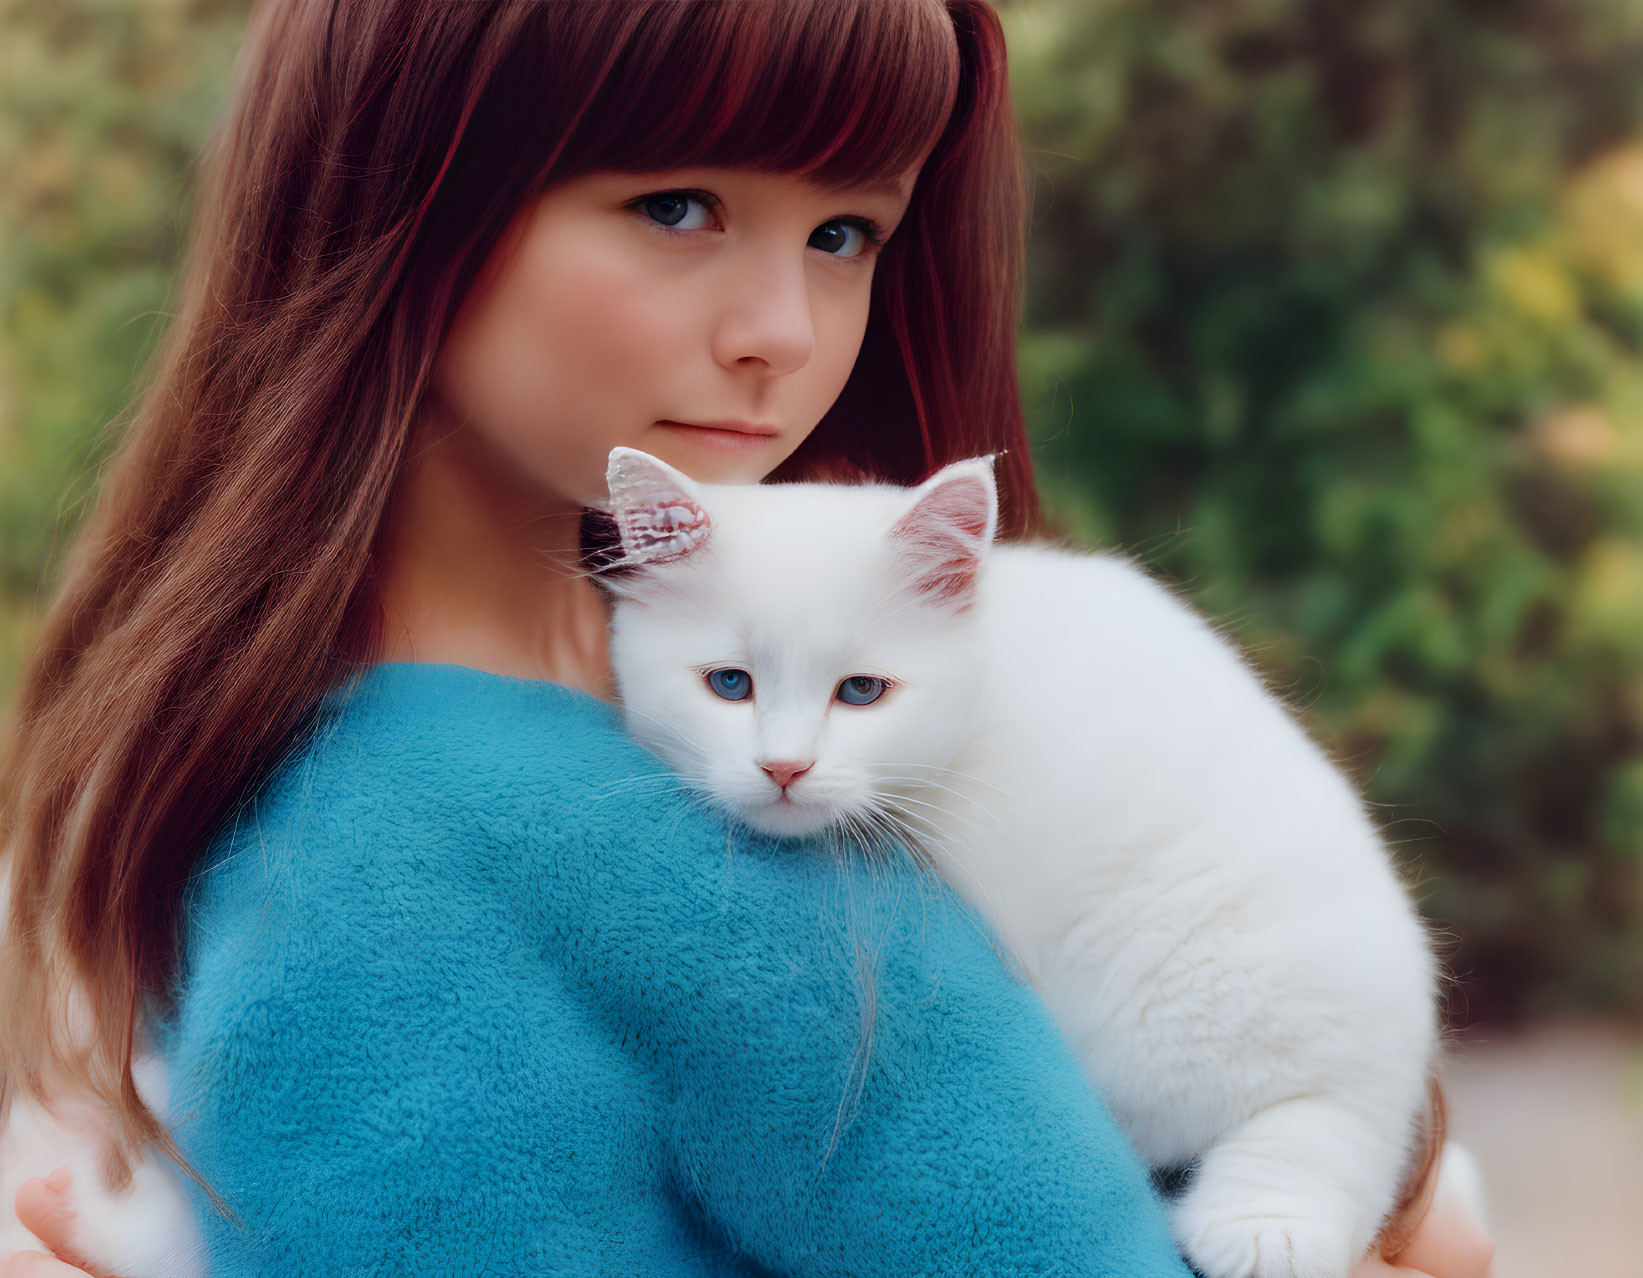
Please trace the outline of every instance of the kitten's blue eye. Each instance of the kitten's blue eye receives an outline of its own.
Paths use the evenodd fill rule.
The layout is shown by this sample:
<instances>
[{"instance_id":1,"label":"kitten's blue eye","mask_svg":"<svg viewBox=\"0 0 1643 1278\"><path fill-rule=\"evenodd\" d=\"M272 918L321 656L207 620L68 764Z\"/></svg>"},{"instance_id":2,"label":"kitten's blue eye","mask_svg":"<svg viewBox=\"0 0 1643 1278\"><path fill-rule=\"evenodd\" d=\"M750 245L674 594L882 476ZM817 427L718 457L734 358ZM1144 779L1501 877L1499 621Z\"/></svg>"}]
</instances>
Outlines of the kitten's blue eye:
<instances>
[{"instance_id":1,"label":"kitten's blue eye","mask_svg":"<svg viewBox=\"0 0 1643 1278\"><path fill-rule=\"evenodd\" d=\"M837 690L836 699L850 705L868 705L882 696L888 685L887 680L868 676L857 676L845 679Z\"/></svg>"},{"instance_id":2,"label":"kitten's blue eye","mask_svg":"<svg viewBox=\"0 0 1643 1278\"><path fill-rule=\"evenodd\" d=\"M682 230L700 229L711 225L711 214L707 201L689 192L674 191L659 193L646 197L633 206L642 210L646 216L665 227Z\"/></svg>"},{"instance_id":3,"label":"kitten's blue eye","mask_svg":"<svg viewBox=\"0 0 1643 1278\"><path fill-rule=\"evenodd\" d=\"M706 677L707 684L714 693L727 701L737 701L745 699L752 694L752 680L750 674L744 670L732 668L726 668L710 672Z\"/></svg>"},{"instance_id":4,"label":"kitten's blue eye","mask_svg":"<svg viewBox=\"0 0 1643 1278\"><path fill-rule=\"evenodd\" d=\"M852 219L837 219L821 225L813 231L808 241L808 245L842 258L855 258L865 253L870 245L878 242L862 222Z\"/></svg>"}]
</instances>

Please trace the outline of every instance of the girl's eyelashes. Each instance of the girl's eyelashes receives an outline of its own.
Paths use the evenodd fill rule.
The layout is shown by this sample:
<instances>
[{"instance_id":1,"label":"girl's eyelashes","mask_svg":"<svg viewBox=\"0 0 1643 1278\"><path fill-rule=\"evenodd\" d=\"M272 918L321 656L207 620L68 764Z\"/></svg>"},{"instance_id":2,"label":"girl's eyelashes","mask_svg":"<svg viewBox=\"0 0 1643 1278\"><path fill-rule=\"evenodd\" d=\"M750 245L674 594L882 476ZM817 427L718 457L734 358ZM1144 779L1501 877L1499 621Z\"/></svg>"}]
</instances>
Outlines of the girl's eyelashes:
<instances>
[{"instance_id":1,"label":"girl's eyelashes","mask_svg":"<svg viewBox=\"0 0 1643 1278\"><path fill-rule=\"evenodd\" d=\"M659 228L672 232L713 229L720 225L718 200L710 193L698 190L673 190L650 194L633 201L626 206ZM860 257L884 244L882 228L867 218L847 216L831 219L819 225L810 235L807 244L832 256L847 260Z\"/></svg>"},{"instance_id":2,"label":"girl's eyelashes","mask_svg":"<svg viewBox=\"0 0 1643 1278\"><path fill-rule=\"evenodd\" d=\"M809 239L808 244L832 255L844 258L860 257L871 248L882 247L883 237L876 225L863 218L848 217L834 219L816 228Z\"/></svg>"},{"instance_id":3,"label":"girl's eyelashes","mask_svg":"<svg viewBox=\"0 0 1643 1278\"><path fill-rule=\"evenodd\" d=\"M680 231L702 229L717 224L717 202L706 192L681 190L656 193L642 197L628 205L661 227Z\"/></svg>"}]
</instances>

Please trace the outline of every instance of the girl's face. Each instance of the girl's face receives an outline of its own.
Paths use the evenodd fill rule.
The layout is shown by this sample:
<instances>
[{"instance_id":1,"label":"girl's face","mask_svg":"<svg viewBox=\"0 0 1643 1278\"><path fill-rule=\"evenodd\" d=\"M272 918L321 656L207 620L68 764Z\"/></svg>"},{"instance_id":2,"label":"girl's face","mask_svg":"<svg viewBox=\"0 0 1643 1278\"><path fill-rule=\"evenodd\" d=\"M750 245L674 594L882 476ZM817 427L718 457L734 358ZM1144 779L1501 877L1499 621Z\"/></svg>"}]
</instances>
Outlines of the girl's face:
<instances>
[{"instance_id":1,"label":"girl's face","mask_svg":"<svg viewBox=\"0 0 1643 1278\"><path fill-rule=\"evenodd\" d=\"M702 167L646 174L595 173L555 185L524 211L466 299L440 356L434 384L444 415L478 452L492 475L580 505L603 499L606 456L617 444L640 448L707 482L753 482L765 476L794 451L843 389L864 337L876 253L906 212L917 168L882 186L823 188L797 176Z\"/></svg>"}]
</instances>

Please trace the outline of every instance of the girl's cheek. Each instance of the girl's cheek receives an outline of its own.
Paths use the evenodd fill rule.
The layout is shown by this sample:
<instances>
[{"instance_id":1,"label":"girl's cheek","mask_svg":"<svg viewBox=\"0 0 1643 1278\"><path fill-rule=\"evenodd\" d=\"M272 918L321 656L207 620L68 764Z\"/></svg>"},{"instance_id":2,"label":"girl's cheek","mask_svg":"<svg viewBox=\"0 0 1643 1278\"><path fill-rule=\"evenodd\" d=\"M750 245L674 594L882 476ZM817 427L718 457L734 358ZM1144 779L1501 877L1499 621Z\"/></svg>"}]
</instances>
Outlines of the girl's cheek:
<instances>
[{"instance_id":1,"label":"girl's cheek","mask_svg":"<svg viewBox=\"0 0 1643 1278\"><path fill-rule=\"evenodd\" d=\"M677 298L673 280L640 277L624 263L612 263L605 270L595 261L580 269L563 270L534 283L538 328L550 349L572 356L584 375L599 370L638 379L664 355L669 343L679 341L685 329L690 298Z\"/></svg>"},{"instance_id":2,"label":"girl's cheek","mask_svg":"<svg viewBox=\"0 0 1643 1278\"><path fill-rule=\"evenodd\" d=\"M828 298L817 310L817 363L826 380L841 390L858 357L867 326L871 294L864 288L856 292Z\"/></svg>"}]
</instances>

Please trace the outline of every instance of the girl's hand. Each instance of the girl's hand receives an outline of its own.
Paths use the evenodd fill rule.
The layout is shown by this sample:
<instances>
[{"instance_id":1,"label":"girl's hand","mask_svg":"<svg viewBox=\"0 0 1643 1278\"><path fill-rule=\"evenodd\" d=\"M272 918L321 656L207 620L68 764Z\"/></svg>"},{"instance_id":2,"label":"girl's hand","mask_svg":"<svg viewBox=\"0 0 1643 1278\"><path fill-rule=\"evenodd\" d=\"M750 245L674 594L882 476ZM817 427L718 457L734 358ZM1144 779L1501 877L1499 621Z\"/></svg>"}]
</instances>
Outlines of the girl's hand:
<instances>
[{"instance_id":1,"label":"girl's hand","mask_svg":"<svg viewBox=\"0 0 1643 1278\"><path fill-rule=\"evenodd\" d=\"M72 1241L77 1215L72 1196L72 1173L65 1167L47 1177L29 1179L19 1188L15 1203L17 1220L55 1254L51 1256L36 1252L12 1252L0 1258L0 1278L114 1278L95 1269L78 1255Z\"/></svg>"},{"instance_id":2,"label":"girl's hand","mask_svg":"<svg viewBox=\"0 0 1643 1278\"><path fill-rule=\"evenodd\" d=\"M1352 1278L1489 1278L1495 1248L1480 1226L1453 1194L1440 1191L1432 1201L1407 1244L1399 1253L1387 1260L1370 1259L1353 1268Z\"/></svg>"}]
</instances>

